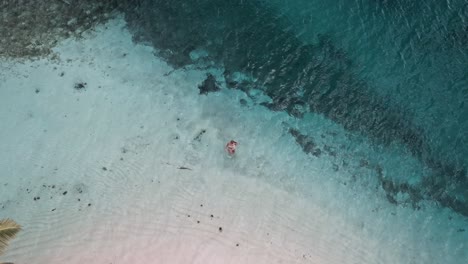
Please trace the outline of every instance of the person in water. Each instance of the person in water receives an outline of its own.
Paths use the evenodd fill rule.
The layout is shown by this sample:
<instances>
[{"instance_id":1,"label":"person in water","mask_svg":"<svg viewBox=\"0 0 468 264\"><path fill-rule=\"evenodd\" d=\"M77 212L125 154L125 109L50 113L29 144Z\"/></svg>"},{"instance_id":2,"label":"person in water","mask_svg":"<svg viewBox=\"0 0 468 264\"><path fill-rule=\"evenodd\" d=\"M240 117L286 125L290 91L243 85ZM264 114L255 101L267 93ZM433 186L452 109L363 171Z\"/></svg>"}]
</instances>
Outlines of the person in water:
<instances>
[{"instance_id":1,"label":"person in water","mask_svg":"<svg viewBox=\"0 0 468 264\"><path fill-rule=\"evenodd\" d=\"M236 141L232 140L231 140L226 144L225 148L227 152L230 156L233 156L235 154L236 150L236 148L238 144Z\"/></svg>"}]
</instances>

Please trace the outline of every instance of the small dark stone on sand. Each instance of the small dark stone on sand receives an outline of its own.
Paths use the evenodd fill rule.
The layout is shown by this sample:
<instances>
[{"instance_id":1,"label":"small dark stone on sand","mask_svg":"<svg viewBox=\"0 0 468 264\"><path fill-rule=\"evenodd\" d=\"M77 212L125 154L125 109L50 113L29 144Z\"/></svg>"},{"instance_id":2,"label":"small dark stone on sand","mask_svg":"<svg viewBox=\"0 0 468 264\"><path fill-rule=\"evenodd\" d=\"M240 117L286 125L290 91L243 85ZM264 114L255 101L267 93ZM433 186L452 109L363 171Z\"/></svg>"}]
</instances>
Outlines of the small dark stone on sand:
<instances>
[{"instance_id":1,"label":"small dark stone on sand","mask_svg":"<svg viewBox=\"0 0 468 264\"><path fill-rule=\"evenodd\" d=\"M190 217L190 215L187 215L187 217Z\"/></svg>"},{"instance_id":2,"label":"small dark stone on sand","mask_svg":"<svg viewBox=\"0 0 468 264\"><path fill-rule=\"evenodd\" d=\"M55 184L54 186L53 184L51 188L55 188Z\"/></svg>"},{"instance_id":3,"label":"small dark stone on sand","mask_svg":"<svg viewBox=\"0 0 468 264\"><path fill-rule=\"evenodd\" d=\"M66 195L67 193L67 191L63 192L63 195Z\"/></svg>"},{"instance_id":4,"label":"small dark stone on sand","mask_svg":"<svg viewBox=\"0 0 468 264\"><path fill-rule=\"evenodd\" d=\"M200 204L200 207L203 207L203 204Z\"/></svg>"},{"instance_id":5,"label":"small dark stone on sand","mask_svg":"<svg viewBox=\"0 0 468 264\"><path fill-rule=\"evenodd\" d=\"M52 211L52 212L56 210L54 207L51 211Z\"/></svg>"},{"instance_id":6,"label":"small dark stone on sand","mask_svg":"<svg viewBox=\"0 0 468 264\"><path fill-rule=\"evenodd\" d=\"M37 94L41 91L39 89L35 89L35 93Z\"/></svg>"},{"instance_id":7,"label":"small dark stone on sand","mask_svg":"<svg viewBox=\"0 0 468 264\"><path fill-rule=\"evenodd\" d=\"M77 201L81 201L78 197Z\"/></svg>"},{"instance_id":8,"label":"small dark stone on sand","mask_svg":"<svg viewBox=\"0 0 468 264\"><path fill-rule=\"evenodd\" d=\"M219 227L219 232L222 232L223 231L222 227Z\"/></svg>"},{"instance_id":9,"label":"small dark stone on sand","mask_svg":"<svg viewBox=\"0 0 468 264\"><path fill-rule=\"evenodd\" d=\"M201 221L197 221L198 225L200 222Z\"/></svg>"},{"instance_id":10,"label":"small dark stone on sand","mask_svg":"<svg viewBox=\"0 0 468 264\"><path fill-rule=\"evenodd\" d=\"M216 92L220 90L219 86L218 86L215 78L212 74L208 74L206 79L204 80L202 84L198 86L199 90L200 90L200 94L207 94L210 92Z\"/></svg>"},{"instance_id":11,"label":"small dark stone on sand","mask_svg":"<svg viewBox=\"0 0 468 264\"><path fill-rule=\"evenodd\" d=\"M202 129L197 135L194 139L194 140L199 142L201 141L201 137L203 136L204 133L205 135L206 131L205 129Z\"/></svg>"},{"instance_id":12,"label":"small dark stone on sand","mask_svg":"<svg viewBox=\"0 0 468 264\"><path fill-rule=\"evenodd\" d=\"M102 167L102 170L107 171L107 168L106 167Z\"/></svg>"},{"instance_id":13,"label":"small dark stone on sand","mask_svg":"<svg viewBox=\"0 0 468 264\"><path fill-rule=\"evenodd\" d=\"M88 203L88 207L92 205L91 203Z\"/></svg>"},{"instance_id":14,"label":"small dark stone on sand","mask_svg":"<svg viewBox=\"0 0 468 264\"><path fill-rule=\"evenodd\" d=\"M458 232L464 232L466 230L461 228L456 231Z\"/></svg>"},{"instance_id":15,"label":"small dark stone on sand","mask_svg":"<svg viewBox=\"0 0 468 264\"><path fill-rule=\"evenodd\" d=\"M85 88L86 88L87 84L86 82L78 82L80 83L76 83L74 86L75 89L77 90L81 90Z\"/></svg>"},{"instance_id":16,"label":"small dark stone on sand","mask_svg":"<svg viewBox=\"0 0 468 264\"><path fill-rule=\"evenodd\" d=\"M210 217L213 218L214 217L211 213Z\"/></svg>"},{"instance_id":17,"label":"small dark stone on sand","mask_svg":"<svg viewBox=\"0 0 468 264\"><path fill-rule=\"evenodd\" d=\"M60 73L60 77L62 77L66 74L63 72L62 72Z\"/></svg>"}]
</instances>

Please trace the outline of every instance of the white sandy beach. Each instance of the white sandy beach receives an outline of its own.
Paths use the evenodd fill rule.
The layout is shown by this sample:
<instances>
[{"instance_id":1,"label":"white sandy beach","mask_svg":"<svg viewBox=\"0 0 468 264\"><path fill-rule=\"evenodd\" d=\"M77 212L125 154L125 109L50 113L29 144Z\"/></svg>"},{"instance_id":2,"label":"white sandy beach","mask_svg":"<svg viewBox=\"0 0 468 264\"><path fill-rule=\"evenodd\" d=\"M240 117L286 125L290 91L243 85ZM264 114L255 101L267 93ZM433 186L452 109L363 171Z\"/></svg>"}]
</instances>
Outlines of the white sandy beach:
<instances>
[{"instance_id":1,"label":"white sandy beach","mask_svg":"<svg viewBox=\"0 0 468 264\"><path fill-rule=\"evenodd\" d=\"M17 264L94 263L105 264L142 263L204 263L305 263L330 264L461 263L468 258L467 232L456 232L468 223L465 219L449 211L430 205L424 210L416 211L409 207L396 207L387 202L384 196L363 186L347 186L340 183L345 172L335 172L327 159L314 159L304 154L288 133L284 123L294 124L294 119L283 113L271 112L255 103L242 92L223 88L221 92L201 96L197 87L206 77L206 70L189 69L176 71L154 55L152 47L134 44L122 18L118 17L87 35L84 39L68 39L55 48L56 58L31 61L0 61L0 218L12 217L24 227L0 260ZM239 150L235 158L228 158L223 148L231 138L239 142ZM220 80L222 70L210 69ZM76 83L87 83L83 89L74 89ZM334 126L328 121L323 121L318 127ZM238 103L240 99L248 100L247 107Z\"/></svg>"}]
</instances>

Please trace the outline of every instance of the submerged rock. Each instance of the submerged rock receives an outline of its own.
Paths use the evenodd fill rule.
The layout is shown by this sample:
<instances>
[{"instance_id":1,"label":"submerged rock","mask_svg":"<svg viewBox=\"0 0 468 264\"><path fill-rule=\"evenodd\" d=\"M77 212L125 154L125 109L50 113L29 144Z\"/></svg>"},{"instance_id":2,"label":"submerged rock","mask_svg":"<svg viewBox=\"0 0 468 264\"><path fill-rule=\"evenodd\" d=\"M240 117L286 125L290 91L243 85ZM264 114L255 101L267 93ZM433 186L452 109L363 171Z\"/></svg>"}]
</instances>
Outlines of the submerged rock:
<instances>
[{"instance_id":1,"label":"submerged rock","mask_svg":"<svg viewBox=\"0 0 468 264\"><path fill-rule=\"evenodd\" d=\"M216 92L220 90L215 78L212 74L208 74L206 79L204 80L202 84L198 86L199 90L200 90L200 94L207 94L210 92Z\"/></svg>"},{"instance_id":2,"label":"submerged rock","mask_svg":"<svg viewBox=\"0 0 468 264\"><path fill-rule=\"evenodd\" d=\"M319 157L322 153L321 149L318 147L313 138L305 135L301 134L298 130L290 128L289 133L295 138L296 142L300 145L304 152L308 154L312 154L314 156Z\"/></svg>"},{"instance_id":3,"label":"submerged rock","mask_svg":"<svg viewBox=\"0 0 468 264\"><path fill-rule=\"evenodd\" d=\"M112 14L118 7L125 8L132 2L137 1L119 0L91 0L73 1L69 0L53 1L41 1L26 0L22 1L0 1L0 9L2 12L0 19L0 49L0 57L7 58L33 58L46 56L52 54L52 48L61 40L70 37L80 37L83 32L109 20Z\"/></svg>"},{"instance_id":4,"label":"submerged rock","mask_svg":"<svg viewBox=\"0 0 468 264\"><path fill-rule=\"evenodd\" d=\"M420 197L437 202L463 215L468 215L468 179L466 162L460 159L454 160L452 155L442 155L436 143L429 139L427 129L413 119L411 110L389 100L380 94L372 82L362 76L362 67L352 59L333 34L316 34L316 41L305 42L300 38L288 18L277 12L264 1L218 1L216 5L207 0L197 0L189 3L184 0L142 0L133 8L125 10L126 20L136 42L151 43L168 63L175 68L182 68L198 61L197 52L203 50L203 58L224 69L226 87L242 90L257 104L263 105L274 111L283 111L299 119L307 113L316 113L338 124L351 133L367 137L373 144L388 147L401 144L424 165L430 169L429 174L421 170L421 177L428 178L426 186L411 186L414 190L400 183L388 184L384 178L379 178L391 202L399 200L393 193L404 192L418 202ZM292 135L305 152L318 156L325 154L336 156L335 151L318 148L313 139L292 131ZM209 76L199 88L202 95L219 89L213 76ZM271 99L259 101L252 94L252 90L259 90Z\"/></svg>"}]
</instances>

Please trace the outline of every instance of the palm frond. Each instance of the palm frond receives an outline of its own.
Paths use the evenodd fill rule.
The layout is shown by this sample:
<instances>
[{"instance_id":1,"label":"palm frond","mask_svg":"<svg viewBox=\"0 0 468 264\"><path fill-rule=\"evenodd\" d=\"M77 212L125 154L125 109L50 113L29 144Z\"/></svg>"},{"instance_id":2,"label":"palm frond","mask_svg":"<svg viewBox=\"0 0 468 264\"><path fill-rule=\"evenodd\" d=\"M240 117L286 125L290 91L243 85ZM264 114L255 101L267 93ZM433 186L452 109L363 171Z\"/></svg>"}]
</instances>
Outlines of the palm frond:
<instances>
[{"instance_id":1,"label":"palm frond","mask_svg":"<svg viewBox=\"0 0 468 264\"><path fill-rule=\"evenodd\" d=\"M1 219L0 222L0 255L1 255L7 246L9 241L15 237L17 233L21 230L21 226L14 221L10 219Z\"/></svg>"}]
</instances>

